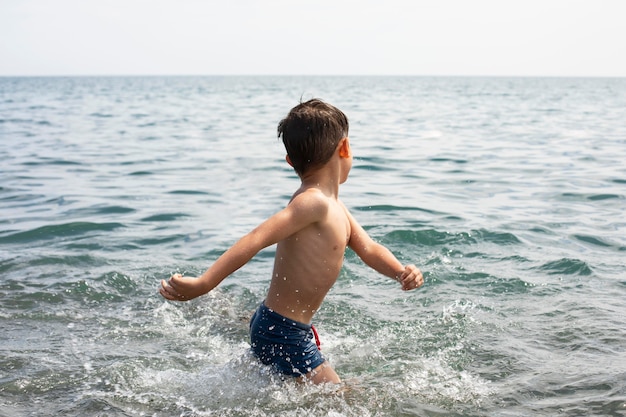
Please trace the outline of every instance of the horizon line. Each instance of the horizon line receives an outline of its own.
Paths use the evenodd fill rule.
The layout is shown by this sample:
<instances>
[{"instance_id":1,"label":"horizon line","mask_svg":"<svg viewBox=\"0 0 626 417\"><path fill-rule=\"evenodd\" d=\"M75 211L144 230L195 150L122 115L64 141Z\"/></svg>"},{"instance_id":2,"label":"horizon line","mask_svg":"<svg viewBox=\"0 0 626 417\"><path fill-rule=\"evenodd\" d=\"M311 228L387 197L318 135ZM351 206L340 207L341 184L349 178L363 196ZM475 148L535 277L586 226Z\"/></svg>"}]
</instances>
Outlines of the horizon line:
<instances>
[{"instance_id":1,"label":"horizon line","mask_svg":"<svg viewBox=\"0 0 626 417\"><path fill-rule=\"evenodd\" d=\"M132 77L312 77L400 77L431 78L626 78L626 75L549 75L513 74L509 75L499 74L487 74L483 75L473 74L278 74L214 74L125 74L121 73L103 74L97 74L0 74L0 78L44 78L97 77L101 78Z\"/></svg>"}]
</instances>

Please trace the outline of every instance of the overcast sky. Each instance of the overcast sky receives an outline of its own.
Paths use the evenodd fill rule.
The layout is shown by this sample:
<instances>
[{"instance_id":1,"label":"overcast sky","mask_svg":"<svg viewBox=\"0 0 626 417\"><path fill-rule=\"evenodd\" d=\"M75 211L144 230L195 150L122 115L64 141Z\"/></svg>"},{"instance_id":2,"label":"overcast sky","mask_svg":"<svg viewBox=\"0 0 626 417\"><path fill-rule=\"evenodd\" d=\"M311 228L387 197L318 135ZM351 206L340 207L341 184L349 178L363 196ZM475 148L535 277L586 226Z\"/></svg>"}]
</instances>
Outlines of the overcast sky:
<instances>
[{"instance_id":1,"label":"overcast sky","mask_svg":"<svg viewBox=\"0 0 626 417\"><path fill-rule=\"evenodd\" d=\"M214 74L429 75L626 76L626 0L430 0L221 0L0 0L0 75L210 75Z\"/></svg>"}]
</instances>

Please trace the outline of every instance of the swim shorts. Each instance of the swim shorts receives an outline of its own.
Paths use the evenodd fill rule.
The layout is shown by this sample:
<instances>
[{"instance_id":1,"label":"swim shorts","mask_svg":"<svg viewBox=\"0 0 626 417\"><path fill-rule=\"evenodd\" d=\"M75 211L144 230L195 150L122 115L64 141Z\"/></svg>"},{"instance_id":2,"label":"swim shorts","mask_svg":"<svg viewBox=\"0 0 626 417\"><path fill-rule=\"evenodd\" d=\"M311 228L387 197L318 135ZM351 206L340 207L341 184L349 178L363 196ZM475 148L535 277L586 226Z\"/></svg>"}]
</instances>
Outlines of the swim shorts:
<instances>
[{"instance_id":1,"label":"swim shorts","mask_svg":"<svg viewBox=\"0 0 626 417\"><path fill-rule=\"evenodd\" d=\"M297 377L304 376L320 365L325 361L320 352L316 335L312 325L301 323L280 315L267 307L262 303L251 318L250 327L251 344L253 353L264 365L271 365L278 371L286 375Z\"/></svg>"}]
</instances>

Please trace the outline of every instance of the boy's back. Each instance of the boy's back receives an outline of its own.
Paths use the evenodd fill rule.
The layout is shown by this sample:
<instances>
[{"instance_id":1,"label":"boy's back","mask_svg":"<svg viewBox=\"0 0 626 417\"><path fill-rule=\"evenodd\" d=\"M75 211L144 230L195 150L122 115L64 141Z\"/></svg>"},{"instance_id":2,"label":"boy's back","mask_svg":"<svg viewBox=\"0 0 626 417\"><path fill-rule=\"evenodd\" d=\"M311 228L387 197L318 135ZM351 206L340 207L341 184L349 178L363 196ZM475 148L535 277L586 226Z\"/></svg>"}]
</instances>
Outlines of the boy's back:
<instances>
[{"instance_id":1,"label":"boy's back","mask_svg":"<svg viewBox=\"0 0 626 417\"><path fill-rule=\"evenodd\" d=\"M271 283L265 302L268 307L285 316L300 322L309 323L337 278L342 266L345 249L350 239L350 223L344 208L335 195L327 195L319 187L303 185L289 204L297 207L293 211L294 216L302 217L300 210L308 211L318 220L311 223L278 243Z\"/></svg>"}]
</instances>

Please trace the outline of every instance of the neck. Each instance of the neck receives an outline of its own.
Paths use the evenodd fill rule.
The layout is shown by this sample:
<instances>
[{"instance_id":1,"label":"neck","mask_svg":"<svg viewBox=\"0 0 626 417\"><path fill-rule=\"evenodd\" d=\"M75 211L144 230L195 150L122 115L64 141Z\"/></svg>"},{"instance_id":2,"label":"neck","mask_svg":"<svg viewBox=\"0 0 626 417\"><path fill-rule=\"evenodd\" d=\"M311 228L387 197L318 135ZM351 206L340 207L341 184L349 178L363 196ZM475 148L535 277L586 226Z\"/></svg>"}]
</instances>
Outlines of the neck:
<instances>
[{"instance_id":1,"label":"neck","mask_svg":"<svg viewBox=\"0 0 626 417\"><path fill-rule=\"evenodd\" d=\"M340 173L338 169L335 169L328 164L318 169L312 170L301 177L302 185L303 188L308 188L312 187L320 189L325 195L338 198L340 179Z\"/></svg>"}]
</instances>

